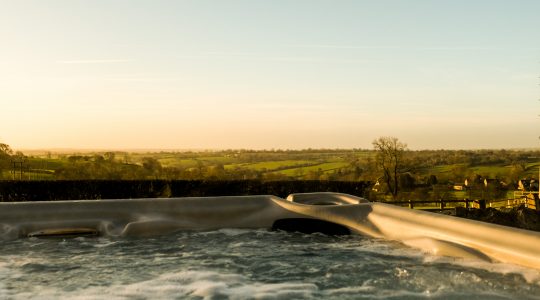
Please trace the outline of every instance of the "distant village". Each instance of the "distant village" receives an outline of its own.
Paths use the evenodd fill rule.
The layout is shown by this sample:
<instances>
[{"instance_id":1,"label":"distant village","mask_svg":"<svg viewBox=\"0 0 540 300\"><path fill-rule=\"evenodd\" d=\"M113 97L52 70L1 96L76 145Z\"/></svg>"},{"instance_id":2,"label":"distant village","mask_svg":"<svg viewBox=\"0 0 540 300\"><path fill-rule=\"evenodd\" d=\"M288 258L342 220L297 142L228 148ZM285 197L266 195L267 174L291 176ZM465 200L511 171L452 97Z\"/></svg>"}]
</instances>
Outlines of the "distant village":
<instances>
[{"instance_id":1,"label":"distant village","mask_svg":"<svg viewBox=\"0 0 540 300\"><path fill-rule=\"evenodd\" d=\"M423 191L429 193L432 191L439 191L438 195L440 199L449 200L486 200L489 207L500 208L506 207L507 208L516 207L522 205L528 208L536 209L540 209L539 194L539 181L535 178L527 178L521 179L516 182L508 182L494 178L487 178L480 176L476 176L472 178L465 178L463 182L457 183L437 183L436 178L432 177L431 181L425 184L415 184L412 186L407 186L402 180L401 184L402 190L400 200L406 199L408 195L409 197L416 194L413 191L429 187L431 191ZM372 191L376 193L380 193L384 191L383 184L380 178L373 184ZM421 198L414 198L413 200L421 200ZM432 197L432 201L438 199Z\"/></svg>"}]
</instances>

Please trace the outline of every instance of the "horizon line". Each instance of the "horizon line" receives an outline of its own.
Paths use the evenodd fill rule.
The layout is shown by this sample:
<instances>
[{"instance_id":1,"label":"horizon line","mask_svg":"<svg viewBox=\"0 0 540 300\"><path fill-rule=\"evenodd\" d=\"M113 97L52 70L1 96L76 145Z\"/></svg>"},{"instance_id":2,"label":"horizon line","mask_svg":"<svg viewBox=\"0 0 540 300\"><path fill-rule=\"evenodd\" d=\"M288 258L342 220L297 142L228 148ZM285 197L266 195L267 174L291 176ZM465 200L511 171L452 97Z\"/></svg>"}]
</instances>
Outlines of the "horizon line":
<instances>
[{"instance_id":1,"label":"horizon line","mask_svg":"<svg viewBox=\"0 0 540 300\"><path fill-rule=\"evenodd\" d=\"M15 149L13 150L24 152L42 152L65 153L75 153L79 152L83 153L100 152L130 152L134 153L155 152L213 152L236 151L251 151L264 152L287 151L312 151L316 150L327 151L375 151L375 149L369 148L343 148L339 147L335 148L327 148L323 147L313 148L309 147L305 148L99 148L83 148L61 147L55 147L51 148L25 148ZM514 148L457 148L453 149L445 148L417 148L407 149L407 151L419 152L422 151L480 151L499 150L522 151L540 151L540 147L518 147Z\"/></svg>"}]
</instances>

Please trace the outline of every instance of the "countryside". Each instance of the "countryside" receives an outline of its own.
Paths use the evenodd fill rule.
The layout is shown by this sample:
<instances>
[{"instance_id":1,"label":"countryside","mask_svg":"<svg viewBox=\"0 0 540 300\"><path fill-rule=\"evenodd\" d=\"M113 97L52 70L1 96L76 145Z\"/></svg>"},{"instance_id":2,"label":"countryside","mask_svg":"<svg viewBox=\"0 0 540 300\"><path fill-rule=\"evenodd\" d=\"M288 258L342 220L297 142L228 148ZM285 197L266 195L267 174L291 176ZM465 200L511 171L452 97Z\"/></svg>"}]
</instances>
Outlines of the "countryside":
<instances>
[{"instance_id":1,"label":"countryside","mask_svg":"<svg viewBox=\"0 0 540 300\"><path fill-rule=\"evenodd\" d=\"M23 180L27 181L54 180L197 180L218 181L241 180L278 181L335 181L368 182L370 187L362 195L374 201L409 200L475 200L482 199L492 202L503 200L518 200L529 192L538 192L538 172L540 156L540 150L427 150L415 151L403 149L403 160L398 167L398 191L394 197L384 179L384 173L378 164L377 155L378 151L374 149L315 149L293 150L263 150L231 149L227 150L130 152L126 151L29 151L25 153L11 149L10 145L2 144L0 156L1 180Z\"/></svg>"}]
</instances>

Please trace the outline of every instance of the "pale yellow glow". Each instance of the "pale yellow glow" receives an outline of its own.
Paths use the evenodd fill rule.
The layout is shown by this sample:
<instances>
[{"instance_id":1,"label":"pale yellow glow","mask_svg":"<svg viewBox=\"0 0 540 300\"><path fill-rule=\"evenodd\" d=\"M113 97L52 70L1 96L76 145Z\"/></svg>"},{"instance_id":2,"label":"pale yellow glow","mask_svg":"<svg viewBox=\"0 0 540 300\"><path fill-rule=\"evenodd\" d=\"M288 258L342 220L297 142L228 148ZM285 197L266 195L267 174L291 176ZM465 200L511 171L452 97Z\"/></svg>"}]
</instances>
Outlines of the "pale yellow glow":
<instances>
[{"instance_id":1,"label":"pale yellow glow","mask_svg":"<svg viewBox=\"0 0 540 300\"><path fill-rule=\"evenodd\" d=\"M273 3L214 3L211 10L206 3L188 2L131 3L129 8L118 3L65 1L50 3L31 1L26 5L16 2L6 4L0 11L0 141L18 148L186 149L191 148L370 148L372 139L386 135L398 136L413 148L516 148L537 146L538 108L537 64L540 45L535 25L540 19L531 13L538 4L530 3L519 7L509 4L491 13L503 18L489 17L486 25L477 29L477 20L486 14L484 6L467 6L473 20L460 14L460 24L454 24L455 14L462 11L460 4L444 4L446 9L425 8L431 13L421 14L407 6L396 8L391 21L382 21L389 13L388 8L375 3L352 3L339 8L327 3L311 4L319 9L308 10L300 3L286 3L287 8ZM335 11L332 22L322 23L318 12ZM514 25L502 22L509 15L517 17ZM409 22L413 14L418 24ZM517 21L527 21L527 27ZM501 30L513 25L513 30Z\"/></svg>"}]
</instances>

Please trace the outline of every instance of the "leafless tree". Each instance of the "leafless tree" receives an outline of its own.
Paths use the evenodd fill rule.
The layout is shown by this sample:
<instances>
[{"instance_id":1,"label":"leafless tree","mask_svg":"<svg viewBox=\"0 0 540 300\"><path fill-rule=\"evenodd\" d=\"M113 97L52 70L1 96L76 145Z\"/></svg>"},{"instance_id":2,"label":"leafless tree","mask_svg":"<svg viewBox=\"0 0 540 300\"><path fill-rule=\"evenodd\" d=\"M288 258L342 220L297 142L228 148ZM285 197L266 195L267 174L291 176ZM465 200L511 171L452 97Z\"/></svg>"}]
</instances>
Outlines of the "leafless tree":
<instances>
[{"instance_id":1,"label":"leafless tree","mask_svg":"<svg viewBox=\"0 0 540 300\"><path fill-rule=\"evenodd\" d=\"M399 141L398 138L392 137L380 137L372 142L376 153L376 162L378 169L384 173L382 177L394 199L397 197L399 189L399 175L404 172L404 160L403 158L405 150L407 150L407 145Z\"/></svg>"}]
</instances>

